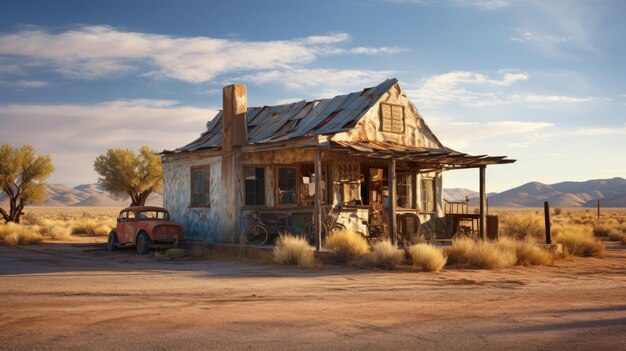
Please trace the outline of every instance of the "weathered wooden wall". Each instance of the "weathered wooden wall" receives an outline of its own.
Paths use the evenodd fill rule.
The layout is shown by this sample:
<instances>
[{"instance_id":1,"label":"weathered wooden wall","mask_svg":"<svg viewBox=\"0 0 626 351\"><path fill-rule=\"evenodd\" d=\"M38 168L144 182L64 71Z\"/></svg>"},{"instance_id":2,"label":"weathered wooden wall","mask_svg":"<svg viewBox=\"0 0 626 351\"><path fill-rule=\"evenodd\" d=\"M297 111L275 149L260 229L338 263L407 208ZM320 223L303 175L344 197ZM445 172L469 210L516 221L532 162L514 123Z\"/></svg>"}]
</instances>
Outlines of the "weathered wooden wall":
<instances>
[{"instance_id":1,"label":"weathered wooden wall","mask_svg":"<svg viewBox=\"0 0 626 351\"><path fill-rule=\"evenodd\" d=\"M186 239L197 240L205 240L211 242L223 242L228 233L223 230L226 226L222 199L227 196L234 197L232 193L224 192L221 183L221 155L217 156L191 157L170 157L164 158L163 169L164 189L163 187L164 207L169 210L174 220L182 225ZM190 170L192 166L210 165L210 207L189 207L191 195L191 179Z\"/></svg>"},{"instance_id":2,"label":"weathered wooden wall","mask_svg":"<svg viewBox=\"0 0 626 351\"><path fill-rule=\"evenodd\" d=\"M383 95L380 100L367 111L364 117L360 119L355 128L349 131L334 135L331 139L335 141L353 142L362 141L385 141L401 145L421 147L432 147L441 148L442 145L426 125L415 107L408 99L398 84L395 84L392 88ZM405 117L405 129L403 133L382 132L380 126L380 102L390 103L403 106Z\"/></svg>"}]
</instances>

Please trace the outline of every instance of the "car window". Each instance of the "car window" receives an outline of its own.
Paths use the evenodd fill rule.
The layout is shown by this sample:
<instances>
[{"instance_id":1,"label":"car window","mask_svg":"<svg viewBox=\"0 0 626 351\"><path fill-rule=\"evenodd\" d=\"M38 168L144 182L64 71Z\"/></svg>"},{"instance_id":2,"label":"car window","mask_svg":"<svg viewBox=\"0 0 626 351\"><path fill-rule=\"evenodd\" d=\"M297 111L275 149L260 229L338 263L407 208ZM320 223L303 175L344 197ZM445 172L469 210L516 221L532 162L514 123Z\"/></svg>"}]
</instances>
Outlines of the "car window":
<instances>
[{"instance_id":1,"label":"car window","mask_svg":"<svg viewBox=\"0 0 626 351\"><path fill-rule=\"evenodd\" d=\"M150 210L148 211L141 211L138 216L141 219L157 219L168 220L169 216L167 212L154 210Z\"/></svg>"},{"instance_id":2,"label":"car window","mask_svg":"<svg viewBox=\"0 0 626 351\"><path fill-rule=\"evenodd\" d=\"M131 220L135 219L135 213L133 211L129 211L127 212L128 216L128 219Z\"/></svg>"},{"instance_id":3,"label":"car window","mask_svg":"<svg viewBox=\"0 0 626 351\"><path fill-rule=\"evenodd\" d=\"M118 219L120 220L118 221L126 221L127 217L127 211L123 212L121 212Z\"/></svg>"}]
</instances>

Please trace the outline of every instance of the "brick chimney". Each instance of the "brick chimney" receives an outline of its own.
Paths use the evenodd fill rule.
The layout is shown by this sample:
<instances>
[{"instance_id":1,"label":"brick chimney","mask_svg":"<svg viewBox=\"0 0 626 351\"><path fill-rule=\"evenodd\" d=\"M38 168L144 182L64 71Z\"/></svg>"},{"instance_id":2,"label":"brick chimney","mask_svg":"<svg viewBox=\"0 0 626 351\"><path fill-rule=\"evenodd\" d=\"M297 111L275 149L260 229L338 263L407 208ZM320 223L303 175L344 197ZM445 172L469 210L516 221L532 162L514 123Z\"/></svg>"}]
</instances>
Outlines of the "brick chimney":
<instances>
[{"instance_id":1,"label":"brick chimney","mask_svg":"<svg viewBox=\"0 0 626 351\"><path fill-rule=\"evenodd\" d=\"M222 145L224 151L231 151L233 146L243 145L247 143L248 138L247 131L246 117L247 103L247 92L246 86L238 84L233 84L223 88L223 109L222 122L223 126Z\"/></svg>"}]
</instances>

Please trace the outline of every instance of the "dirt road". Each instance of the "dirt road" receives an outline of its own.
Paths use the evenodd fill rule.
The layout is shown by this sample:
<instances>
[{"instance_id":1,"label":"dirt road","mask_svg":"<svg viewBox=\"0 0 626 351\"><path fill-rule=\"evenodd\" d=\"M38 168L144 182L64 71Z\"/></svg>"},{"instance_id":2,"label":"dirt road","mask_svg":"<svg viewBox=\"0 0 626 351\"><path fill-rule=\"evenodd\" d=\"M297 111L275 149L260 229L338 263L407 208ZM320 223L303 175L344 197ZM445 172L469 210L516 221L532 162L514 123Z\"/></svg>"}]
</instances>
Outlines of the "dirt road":
<instances>
[{"instance_id":1,"label":"dirt road","mask_svg":"<svg viewBox=\"0 0 626 351\"><path fill-rule=\"evenodd\" d=\"M0 247L0 350L72 349L89 350L253 349L300 350L421 349L434 350L509 349L532 350L556 349L579 350L619 350L626 344L626 249L612 247L604 259L590 258L559 261L555 267L535 267L489 271L458 269L435 273L419 273L408 271L371 271L332 266L310 271L261 263L223 260L160 262L151 257L137 256L131 250L121 252L85 251L88 247L65 244L47 244L17 248Z\"/></svg>"}]
</instances>

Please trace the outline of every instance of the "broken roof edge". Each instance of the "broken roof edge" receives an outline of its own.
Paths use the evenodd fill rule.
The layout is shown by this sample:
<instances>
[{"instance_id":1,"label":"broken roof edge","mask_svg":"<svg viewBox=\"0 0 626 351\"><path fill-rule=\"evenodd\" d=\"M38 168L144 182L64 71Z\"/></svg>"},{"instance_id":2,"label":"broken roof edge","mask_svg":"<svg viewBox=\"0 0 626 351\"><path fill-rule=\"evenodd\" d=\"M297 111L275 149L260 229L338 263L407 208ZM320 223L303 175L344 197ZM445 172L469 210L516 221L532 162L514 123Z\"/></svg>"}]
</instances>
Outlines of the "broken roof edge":
<instances>
[{"instance_id":1,"label":"broken roof edge","mask_svg":"<svg viewBox=\"0 0 626 351\"><path fill-rule=\"evenodd\" d=\"M346 125L357 123L380 99L391 88L398 83L398 78L389 78L375 86L365 88L359 91L344 94L325 99L303 100L279 105L256 107L248 107L246 111L248 116L246 120L249 134L248 144L267 143L301 137L335 134L352 129ZM206 123L207 127L195 140L181 147L176 148L173 152L192 151L199 149L221 147L221 121L223 114L220 110L211 120ZM275 123L269 123L259 127L258 121L268 120L271 118L276 119ZM293 127L285 132L281 131L287 123L294 123ZM356 112L359 114L349 114Z\"/></svg>"}]
</instances>

